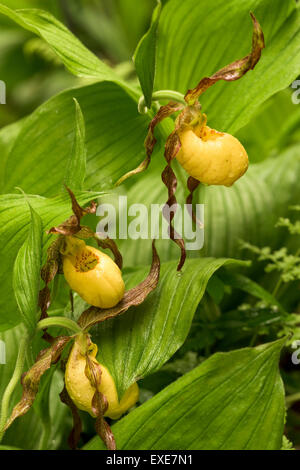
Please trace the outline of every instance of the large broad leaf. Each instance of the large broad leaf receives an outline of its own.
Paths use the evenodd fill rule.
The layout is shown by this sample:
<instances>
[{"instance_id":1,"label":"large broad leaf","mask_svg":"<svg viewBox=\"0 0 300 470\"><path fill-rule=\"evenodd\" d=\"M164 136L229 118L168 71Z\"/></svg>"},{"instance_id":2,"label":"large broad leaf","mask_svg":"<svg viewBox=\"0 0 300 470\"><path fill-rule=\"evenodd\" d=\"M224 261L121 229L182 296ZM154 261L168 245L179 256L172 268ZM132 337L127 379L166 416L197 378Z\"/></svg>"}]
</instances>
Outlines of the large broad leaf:
<instances>
[{"instance_id":1,"label":"large broad leaf","mask_svg":"<svg viewBox=\"0 0 300 470\"><path fill-rule=\"evenodd\" d=\"M211 450L277 450L281 448L285 412L284 391L278 368L279 354L285 340L281 340L254 348L248 348L226 353L217 353L195 369L175 382L112 427L118 449L135 450L143 449L152 450L168 449L173 450L188 449ZM98 436L84 447L90 450L103 449L103 445Z\"/></svg>"},{"instance_id":2,"label":"large broad leaf","mask_svg":"<svg viewBox=\"0 0 300 470\"><path fill-rule=\"evenodd\" d=\"M65 180L65 185L70 188L81 190L83 189L83 184L86 174L86 157L85 134L85 124L83 115L78 101L74 98L76 113L76 120L75 137L72 152L69 159L69 163L67 167L66 175Z\"/></svg>"},{"instance_id":3,"label":"large broad leaf","mask_svg":"<svg viewBox=\"0 0 300 470\"><path fill-rule=\"evenodd\" d=\"M2 4L12 9L29 8L43 8L48 11L57 16L60 16L61 12L61 11L58 0L52 0L51 2L47 2L47 4L45 4L44 0L2 0Z\"/></svg>"},{"instance_id":4,"label":"large broad leaf","mask_svg":"<svg viewBox=\"0 0 300 470\"><path fill-rule=\"evenodd\" d=\"M300 188L298 183L300 176L300 149L297 145L287 150L279 156L261 163L251 165L247 173L230 188L213 186L208 187L202 186L195 194L195 202L204 204L204 247L199 253L204 256L211 256L240 257L240 240L244 240L260 246L270 245L275 246L279 239L279 231L274 228L279 217L285 215L288 206L299 202L300 194ZM128 205L135 203L145 204L149 209L148 214L151 214L150 208L151 204L164 204L167 199L167 192L161 181L160 172L154 167L141 177L139 181L127 191ZM120 240L119 244L124 256L124 261L126 266L149 263L151 259L151 250L146 240ZM162 260L178 258L179 250L175 244L168 240L158 240L157 247ZM178 203L184 204L186 195L186 174L174 161L174 166L178 175L178 187L176 193ZM142 213L140 224L147 223ZM196 256L199 252L189 252L189 256Z\"/></svg>"},{"instance_id":5,"label":"large broad leaf","mask_svg":"<svg viewBox=\"0 0 300 470\"><path fill-rule=\"evenodd\" d=\"M204 293L208 281L215 271L225 264L232 263L234 260L208 258L199 260L188 260L180 274L176 273L176 262L170 262L162 265L160 281L157 288L140 307L132 308L122 317L104 322L91 330L93 341L96 341L99 347L99 360L107 366L115 379L120 397L128 387L139 378L143 377L157 370L178 350L185 340L190 328L194 313ZM141 269L129 275L130 287L136 284L145 277L147 269Z\"/></svg>"},{"instance_id":6,"label":"large broad leaf","mask_svg":"<svg viewBox=\"0 0 300 470\"><path fill-rule=\"evenodd\" d=\"M104 80L117 79L114 73L108 66L102 62L79 41L64 25L48 12L41 10L35 9L13 10L3 5L0 5L0 13L6 15L24 28L38 35L46 41L52 48L68 69L71 72L77 76L98 78Z\"/></svg>"},{"instance_id":7,"label":"large broad leaf","mask_svg":"<svg viewBox=\"0 0 300 470\"><path fill-rule=\"evenodd\" d=\"M7 159L10 151L22 127L25 120L23 119L0 130L0 150L1 154L0 175L0 187L3 188L5 183L4 176L4 172Z\"/></svg>"},{"instance_id":8,"label":"large broad leaf","mask_svg":"<svg viewBox=\"0 0 300 470\"><path fill-rule=\"evenodd\" d=\"M40 283L40 272L42 260L42 222L40 217L29 204L31 216L29 233L26 240L20 249L16 258L13 271L13 287L15 296L23 322L31 332L34 332L39 315L38 312L38 298Z\"/></svg>"},{"instance_id":9,"label":"large broad leaf","mask_svg":"<svg viewBox=\"0 0 300 470\"><path fill-rule=\"evenodd\" d=\"M24 122L21 129L16 127L7 129L8 137L3 129L0 135L2 144L10 147L9 155L0 164L0 168L4 165L4 169L0 169L0 175L4 182L2 192L12 192L15 186L21 186L24 192L50 196L56 195L62 183L73 147L75 133L74 122L74 105L73 96L77 100L82 110L86 127L87 173L85 184L86 188L98 188L109 187L125 173L140 163L144 158L144 148L143 144L147 129L147 117L138 114L136 101L121 88L113 83L103 82L74 89L61 93L41 106L30 116ZM13 144L11 143L18 131L18 135Z\"/></svg>"},{"instance_id":10,"label":"large broad leaf","mask_svg":"<svg viewBox=\"0 0 300 470\"><path fill-rule=\"evenodd\" d=\"M161 9L161 2L159 0L158 4L154 11L150 28L140 41L135 52L134 61L136 70L145 99L145 103L148 108L151 108L152 94L154 83L156 63L156 49L157 31Z\"/></svg>"},{"instance_id":11,"label":"large broad leaf","mask_svg":"<svg viewBox=\"0 0 300 470\"><path fill-rule=\"evenodd\" d=\"M73 24L78 31L84 32L86 36L93 39L93 43L103 50L110 59L112 63L123 63L125 67L131 70L131 63L129 62L139 40L148 28L152 10L155 6L156 0L147 0L139 3L137 9L137 3L132 0L119 0L111 1L100 1L68 2L64 4L64 12L68 14L72 19Z\"/></svg>"},{"instance_id":12,"label":"large broad leaf","mask_svg":"<svg viewBox=\"0 0 300 470\"><path fill-rule=\"evenodd\" d=\"M261 22L267 38L267 47L263 52L263 59L254 70L238 82L230 83L219 83L206 93L203 102L211 123L222 129L236 130L249 120L259 105L278 90L288 85L298 73L299 28L298 13L292 0L287 2L264 0L246 0L242 6L235 0L226 5L220 0L214 0L208 7L206 2L170 0L163 9L159 38L156 88L171 88L183 91L197 82L203 75L212 73L220 66L244 55L249 51L251 39L251 23L248 10L253 9ZM70 153L70 143L73 137L70 98L74 96L82 108L87 127L87 145L88 161L86 185L91 189L99 185L99 173L108 186L125 173L136 167L144 158L143 142L149 117L138 116L136 107L137 93L111 76L107 79L118 82L123 88L111 83L100 83L63 93L40 108L28 119L10 154L5 172L5 191L11 191L15 185L21 185L21 175L25 176L25 191L46 195L55 194L55 189L65 169L66 158ZM21 22L39 22L39 12L32 19L28 11L9 13L15 18L25 15ZM38 177L51 174L51 182L45 183ZM58 38L44 36L50 45ZM281 73L282 62L286 62L285 73ZM221 45L216 42L222 37Z\"/></svg>"},{"instance_id":13,"label":"large broad leaf","mask_svg":"<svg viewBox=\"0 0 300 470\"><path fill-rule=\"evenodd\" d=\"M0 301L0 331L12 327L20 322L22 318L18 310L14 297L12 287L12 278L13 266L18 252L27 237L31 218L29 209L23 195L18 195L12 194L0 196L0 255L2 260L0 270L0 282L2 289L2 293ZM28 196L28 200L33 208L39 215L42 219L44 230L46 230L66 219L72 213L70 201L68 195L62 195L52 199L48 199L37 196ZM100 194L98 193L86 193L76 194L80 204L85 204ZM52 236L44 233L43 240L44 253Z\"/></svg>"},{"instance_id":14,"label":"large broad leaf","mask_svg":"<svg viewBox=\"0 0 300 470\"><path fill-rule=\"evenodd\" d=\"M254 70L241 79L233 83L221 82L215 85L200 98L204 110L208 115L208 124L219 129L234 132L248 122L259 105L276 92L288 86L299 73L300 47L300 24L299 11L294 0L246 0L242 2L238 0L213 0L209 2L194 0L170 0L163 9L159 26L157 62L155 89L172 89L184 92L197 85L201 78L211 75L222 67L246 55L251 50L251 24L249 12L253 11L261 25L266 39L266 47L263 51L261 59Z\"/></svg>"},{"instance_id":15,"label":"large broad leaf","mask_svg":"<svg viewBox=\"0 0 300 470\"><path fill-rule=\"evenodd\" d=\"M251 163L262 161L283 151L286 147L299 142L297 131L299 130L300 116L300 107L292 103L292 92L288 89L278 93L265 102L247 125L238 131L236 136L242 143L246 149Z\"/></svg>"}]
</instances>

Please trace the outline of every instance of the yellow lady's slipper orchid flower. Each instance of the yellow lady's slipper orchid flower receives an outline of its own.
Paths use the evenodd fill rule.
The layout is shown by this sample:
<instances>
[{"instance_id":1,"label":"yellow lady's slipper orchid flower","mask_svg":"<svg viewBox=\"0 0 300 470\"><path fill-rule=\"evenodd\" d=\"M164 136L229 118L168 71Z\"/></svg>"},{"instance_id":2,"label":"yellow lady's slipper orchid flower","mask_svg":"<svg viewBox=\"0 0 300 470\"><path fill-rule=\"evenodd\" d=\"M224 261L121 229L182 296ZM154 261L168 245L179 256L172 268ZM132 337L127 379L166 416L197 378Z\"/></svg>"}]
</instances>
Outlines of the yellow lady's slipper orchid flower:
<instances>
[{"instance_id":1,"label":"yellow lady's slipper orchid flower","mask_svg":"<svg viewBox=\"0 0 300 470\"><path fill-rule=\"evenodd\" d=\"M65 238L65 247L61 250L63 261L63 269L65 278L72 290L76 291L88 304L101 308L110 308L115 306L123 298L125 287L120 269L110 257L94 247L89 246L82 240L70 236Z\"/></svg>"},{"instance_id":2,"label":"yellow lady's slipper orchid flower","mask_svg":"<svg viewBox=\"0 0 300 470\"><path fill-rule=\"evenodd\" d=\"M86 363L86 357L82 354L80 336L75 341L69 356L66 367L65 376L65 382L67 391L73 402L79 409L87 412L94 416L92 409L92 400L95 393L95 389L91 384L85 373ZM100 364L102 374L101 375L100 392L105 396L108 401L108 409L104 415L116 420L137 402L139 395L139 389L136 383L130 386L119 402L115 383L110 373L106 367ZM98 349L96 345L92 343L88 352L89 357L94 363L99 364L96 358Z\"/></svg>"},{"instance_id":3,"label":"yellow lady's slipper orchid flower","mask_svg":"<svg viewBox=\"0 0 300 470\"><path fill-rule=\"evenodd\" d=\"M176 157L179 162L189 175L201 182L210 185L221 185L230 186L245 173L248 167L248 155L242 144L230 134L219 132L204 125L197 128L188 127L179 132L181 144L181 148Z\"/></svg>"}]
</instances>

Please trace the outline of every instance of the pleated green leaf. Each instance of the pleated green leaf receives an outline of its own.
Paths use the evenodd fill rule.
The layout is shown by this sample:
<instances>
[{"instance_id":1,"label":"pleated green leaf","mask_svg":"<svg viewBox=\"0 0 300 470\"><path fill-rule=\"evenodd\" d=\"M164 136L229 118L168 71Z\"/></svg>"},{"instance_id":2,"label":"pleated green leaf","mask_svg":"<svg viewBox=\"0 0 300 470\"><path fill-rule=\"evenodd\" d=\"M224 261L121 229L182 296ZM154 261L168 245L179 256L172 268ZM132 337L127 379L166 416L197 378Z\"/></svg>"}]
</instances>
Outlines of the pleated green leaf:
<instances>
[{"instance_id":1,"label":"pleated green leaf","mask_svg":"<svg viewBox=\"0 0 300 470\"><path fill-rule=\"evenodd\" d=\"M152 94L154 84L156 61L156 49L157 31L161 9L161 2L159 0L152 17L151 25L147 33L143 36L138 45L133 58L136 70L145 99L145 103L148 108L151 108Z\"/></svg>"},{"instance_id":2,"label":"pleated green leaf","mask_svg":"<svg viewBox=\"0 0 300 470\"><path fill-rule=\"evenodd\" d=\"M211 75L222 67L250 53L252 28L249 12L253 12L261 25L265 35L266 48L262 51L262 56L256 67L240 80L230 83L221 81L206 92L200 99L204 111L208 116L208 124L220 130L235 132L248 122L261 103L278 91L288 86L299 75L300 45L300 13L294 0L246 0L242 2L235 0L213 0L209 2L194 0L169 0L163 9L160 20L157 49L157 63L155 89L172 89L184 93L195 86L203 77Z\"/></svg>"},{"instance_id":3,"label":"pleated green leaf","mask_svg":"<svg viewBox=\"0 0 300 470\"><path fill-rule=\"evenodd\" d=\"M115 435L118 449L131 450L159 450L163 449L178 450L277 450L281 448L285 412L284 389L278 369L279 355L285 340L280 340L254 348L247 348L225 353L217 353L193 370L169 386L114 425L112 429ZM89 450L104 449L99 437L95 437L84 448Z\"/></svg>"},{"instance_id":4,"label":"pleated green leaf","mask_svg":"<svg viewBox=\"0 0 300 470\"><path fill-rule=\"evenodd\" d=\"M42 260L42 243L43 233L42 221L38 213L29 205L31 215L29 233L27 238L21 247L16 258L13 271L13 285L14 293L22 319L29 331L34 332L38 318L38 297L40 282L40 272Z\"/></svg>"},{"instance_id":5,"label":"pleated green leaf","mask_svg":"<svg viewBox=\"0 0 300 470\"><path fill-rule=\"evenodd\" d=\"M211 277L220 267L237 261L226 259L219 259L206 258L197 260L188 260L181 273L176 273L176 261L162 264L160 281L156 290L150 294L146 300L140 307L132 308L121 317L104 322L91 330L93 340L99 345L99 360L107 366L115 379L119 395L122 396L126 389L139 378L144 377L159 369L180 347L184 342L189 331L196 308L204 294L207 283ZM129 287L134 286L145 277L147 270L144 268L129 274Z\"/></svg>"},{"instance_id":6,"label":"pleated green leaf","mask_svg":"<svg viewBox=\"0 0 300 470\"><path fill-rule=\"evenodd\" d=\"M69 159L69 163L67 167L66 175L65 180L65 185L70 188L74 190L82 190L85 177L86 173L86 157L85 134L85 124L83 115L78 101L74 98L76 113L76 118L75 135L72 152Z\"/></svg>"},{"instance_id":7,"label":"pleated green leaf","mask_svg":"<svg viewBox=\"0 0 300 470\"><path fill-rule=\"evenodd\" d=\"M80 42L67 28L50 13L43 10L33 9L12 10L4 5L0 5L0 13L4 14L20 25L24 28L36 34L42 38L48 43L70 72L78 76L98 78L103 80L116 78L113 71L105 64L101 61Z\"/></svg>"},{"instance_id":8,"label":"pleated green leaf","mask_svg":"<svg viewBox=\"0 0 300 470\"><path fill-rule=\"evenodd\" d=\"M63 92L42 105L27 118L23 122L21 128L15 129L18 134L16 139L9 126L6 133L4 128L0 135L1 139L9 149L7 158L0 162L0 173L3 183L2 192L13 192L15 186L21 186L25 192L49 196L56 195L59 191L67 171L69 159L72 153L76 130L74 126L74 98L78 101L85 119L87 163L85 184L85 188L109 188L125 173L138 165L144 158L145 152L143 144L147 130L148 117L138 114L136 101L125 90L114 83L108 82L101 82Z\"/></svg>"},{"instance_id":9,"label":"pleated green leaf","mask_svg":"<svg viewBox=\"0 0 300 470\"><path fill-rule=\"evenodd\" d=\"M286 89L273 96L262 105L248 124L237 132L236 136L241 142L247 150L250 162L251 163L262 161L279 153L289 146L296 144L299 140L297 134L299 132L300 114L300 107L292 103L292 94L290 89Z\"/></svg>"}]
</instances>

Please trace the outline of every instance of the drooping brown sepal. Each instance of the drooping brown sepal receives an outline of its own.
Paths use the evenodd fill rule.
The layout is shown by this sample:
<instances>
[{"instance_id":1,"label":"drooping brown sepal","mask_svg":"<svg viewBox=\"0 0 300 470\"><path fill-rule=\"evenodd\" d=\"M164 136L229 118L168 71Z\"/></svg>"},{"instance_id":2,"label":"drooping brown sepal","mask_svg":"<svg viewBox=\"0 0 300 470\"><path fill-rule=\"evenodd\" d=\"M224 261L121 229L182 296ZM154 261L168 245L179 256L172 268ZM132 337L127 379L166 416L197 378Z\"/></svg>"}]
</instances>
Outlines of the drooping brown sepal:
<instances>
[{"instance_id":1,"label":"drooping brown sepal","mask_svg":"<svg viewBox=\"0 0 300 470\"><path fill-rule=\"evenodd\" d=\"M115 439L110 427L105 420L104 415L108 407L108 402L106 397L101 393L100 389L102 372L100 364L94 361L86 353L86 364L85 373L95 391L94 395L92 399L92 411L96 418L95 428L97 433L102 440L105 444L108 450L116 450L116 446Z\"/></svg>"},{"instance_id":2,"label":"drooping brown sepal","mask_svg":"<svg viewBox=\"0 0 300 470\"><path fill-rule=\"evenodd\" d=\"M156 250L154 240L152 246L152 263L150 271L146 279L135 287L125 292L123 299L114 307L109 309L102 309L95 307L91 307L82 313L78 321L79 326L84 329L87 330L96 324L123 314L132 306L137 306L143 303L147 297L157 286L159 280L160 270L160 261Z\"/></svg>"},{"instance_id":3,"label":"drooping brown sepal","mask_svg":"<svg viewBox=\"0 0 300 470\"><path fill-rule=\"evenodd\" d=\"M180 271L184 264L186 257L186 253L184 241L176 231L173 225L173 221L177 206L177 202L175 194L177 186L177 178L171 166L172 161L176 156L181 146L180 139L176 128L170 135L167 140L164 153L167 163L167 165L162 173L162 180L168 190L168 200L163 208L162 213L169 225L168 228L168 232L170 239L178 245L181 251L180 260L176 270Z\"/></svg>"},{"instance_id":4,"label":"drooping brown sepal","mask_svg":"<svg viewBox=\"0 0 300 470\"><path fill-rule=\"evenodd\" d=\"M96 203L92 202L89 207L83 208L79 205L73 192L67 187L66 188L71 200L73 214L63 223L56 227L52 227L48 232L49 233L57 234L60 236L53 242L52 242L47 251L47 259L45 264L41 270L41 277L45 284L45 286L39 291L39 306L41 310L41 315L40 319L44 319L48 316L47 311L50 307L51 299L49 286L50 282L54 280L55 276L62 273L62 266L60 253L64 240L64 236L74 235L79 233L85 228L80 225L81 218L86 214L96 212ZM50 343L55 339L44 330L43 338ZM93 232L91 236L95 236Z\"/></svg>"},{"instance_id":5,"label":"drooping brown sepal","mask_svg":"<svg viewBox=\"0 0 300 470\"><path fill-rule=\"evenodd\" d=\"M157 140L154 134L155 127L163 120L168 117L184 108L184 105L173 101L170 101L167 105L161 106L159 110L155 116L149 124L147 136L144 143L146 151L147 156L150 160L154 147L157 141Z\"/></svg>"},{"instance_id":6,"label":"drooping brown sepal","mask_svg":"<svg viewBox=\"0 0 300 470\"><path fill-rule=\"evenodd\" d=\"M55 227L49 229L48 233L59 234L63 235L70 236L77 234L81 229L80 221L83 216L87 214L94 214L97 208L97 204L93 201L91 202L90 206L86 208L82 208L77 201L75 196L73 192L67 186L66 189L68 191L71 201L73 214L65 221L61 224Z\"/></svg>"},{"instance_id":7,"label":"drooping brown sepal","mask_svg":"<svg viewBox=\"0 0 300 470\"><path fill-rule=\"evenodd\" d=\"M60 237L52 243L49 247L47 251L47 259L45 264L41 270L41 277L45 284L44 288L41 289L39 293L39 306L41 310L41 315L40 319L43 319L47 317L47 311L50 305L50 290L48 286L50 282L54 279L59 270L60 264L60 247L62 242L62 238Z\"/></svg>"},{"instance_id":8,"label":"drooping brown sepal","mask_svg":"<svg viewBox=\"0 0 300 470\"><path fill-rule=\"evenodd\" d=\"M99 234L95 233L95 238L99 247L103 249L109 249L113 253L115 262L121 270L123 265L123 260L122 255L118 248L116 243L111 239L108 237L104 238L100 238Z\"/></svg>"},{"instance_id":9,"label":"drooping brown sepal","mask_svg":"<svg viewBox=\"0 0 300 470\"><path fill-rule=\"evenodd\" d=\"M77 408L70 397L65 386L64 387L62 391L59 396L62 403L66 404L70 409L72 414L73 420L73 427L68 438L68 442L69 446L72 450L76 450L78 447L79 442L82 430L82 424L80 416Z\"/></svg>"},{"instance_id":10,"label":"drooping brown sepal","mask_svg":"<svg viewBox=\"0 0 300 470\"><path fill-rule=\"evenodd\" d=\"M126 179L147 169L151 160L152 153L157 140L154 134L155 127L163 120L168 117L184 108L184 105L173 101L170 101L167 105L161 106L159 110L150 123L148 127L148 132L144 144L146 151L146 157L144 161L135 169L129 172L124 175L117 181L116 186L117 186L124 182Z\"/></svg>"},{"instance_id":11,"label":"drooping brown sepal","mask_svg":"<svg viewBox=\"0 0 300 470\"><path fill-rule=\"evenodd\" d=\"M185 96L185 100L188 105L193 105L202 93L203 93L211 86L215 84L218 80L233 81L238 80L250 70L254 68L260 58L262 50L265 47L264 36L262 29L259 23L253 13L250 13L253 24L252 49L248 55L241 59L235 61L221 69L210 77L204 77L194 89L188 90Z\"/></svg>"},{"instance_id":12,"label":"drooping brown sepal","mask_svg":"<svg viewBox=\"0 0 300 470\"><path fill-rule=\"evenodd\" d=\"M186 200L187 209L191 217L195 224L203 226L202 225L202 223L198 220L197 219L196 215L193 210L193 196L194 192L198 187L200 185L200 181L199 181L191 176L187 179L187 187L189 191L189 193Z\"/></svg>"},{"instance_id":13,"label":"drooping brown sepal","mask_svg":"<svg viewBox=\"0 0 300 470\"><path fill-rule=\"evenodd\" d=\"M5 430L12 424L15 419L27 413L32 405L38 392L39 384L42 375L49 369L52 364L56 363L59 359L63 350L71 338L67 336L56 337L50 347L41 351L37 357L36 361L30 369L22 375L21 384L22 382L23 392L22 397L18 404L15 406L9 419L5 426Z\"/></svg>"}]
</instances>

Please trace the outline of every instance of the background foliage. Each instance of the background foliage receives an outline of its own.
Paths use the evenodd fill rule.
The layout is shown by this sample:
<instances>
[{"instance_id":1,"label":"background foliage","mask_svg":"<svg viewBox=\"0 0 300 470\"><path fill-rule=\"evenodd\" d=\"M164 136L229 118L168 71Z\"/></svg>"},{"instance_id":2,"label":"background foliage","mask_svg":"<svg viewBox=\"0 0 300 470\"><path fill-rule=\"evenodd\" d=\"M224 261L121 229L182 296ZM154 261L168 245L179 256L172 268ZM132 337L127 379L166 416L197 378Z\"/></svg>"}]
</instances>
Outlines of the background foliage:
<instances>
[{"instance_id":1,"label":"background foliage","mask_svg":"<svg viewBox=\"0 0 300 470\"><path fill-rule=\"evenodd\" d=\"M190 254L182 274L176 274L177 247L167 240L159 241L157 247L163 264L159 286L141 307L130 309L123 317L108 321L92 330L92 337L99 347L99 357L109 368L115 379L120 397L131 383L138 380L141 390L139 406L112 426L120 449L280 449L284 432L297 448L299 444L299 370L291 361L291 341L299 337L300 292L298 271L285 283L282 272L299 266L299 231L275 226L280 217L296 222L298 212L290 208L300 202L300 105L293 104L291 84L299 76L300 48L300 5L293 0L214 0L210 2L195 0L140 1L137 9L135 0L79 0L73 1L3 0L0 9L0 78L7 84L7 105L0 105L0 248L0 338L6 343L7 365L0 365L0 398L12 375L24 326L35 329L37 315L33 300L38 287L37 274L52 237L45 232L71 214L69 201L63 189L64 181L70 185L83 206L94 198L114 203L117 195L128 195L128 203L165 203L166 191L161 181L163 144L174 124L170 118L157 128L158 141L149 169L114 190L113 183L144 160L143 142L156 104L145 115L138 114L137 103L143 91L150 108L152 90L171 89L184 93L203 77L249 52L251 41L250 11L254 12L265 33L266 47L256 68L239 81L230 83L220 82L205 93L201 103L212 127L235 134L247 149L251 163L248 173L231 188L201 186L194 199L205 204L205 245L201 251ZM62 386L62 373L57 366L43 377L37 402L29 414L15 422L4 437L3 445L26 449L67 449L66 439L71 427L69 412L57 396ZM126 287L132 287L146 275L151 259L150 240L118 240L124 258ZM53 300L51 315L72 316L67 287L62 278L52 285ZM92 420L83 414L84 428L81 444L90 449L103 449L100 440L95 438ZM46 344L37 333L27 357L25 367L31 367L35 354ZM183 201L186 195L184 171L174 164L178 179L177 199ZM273 257L274 268L266 269L263 246ZM75 295L75 320L86 307ZM20 385L12 395L11 408L20 397ZM97 218L89 216L86 221L95 229ZM24 264L28 267L25 277L21 274ZM29 285L31 295L23 296ZM285 419L285 392L288 413ZM28 196L20 195L19 186Z\"/></svg>"}]
</instances>

